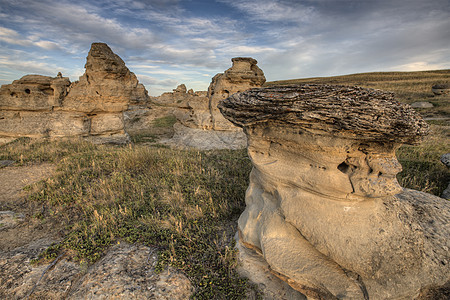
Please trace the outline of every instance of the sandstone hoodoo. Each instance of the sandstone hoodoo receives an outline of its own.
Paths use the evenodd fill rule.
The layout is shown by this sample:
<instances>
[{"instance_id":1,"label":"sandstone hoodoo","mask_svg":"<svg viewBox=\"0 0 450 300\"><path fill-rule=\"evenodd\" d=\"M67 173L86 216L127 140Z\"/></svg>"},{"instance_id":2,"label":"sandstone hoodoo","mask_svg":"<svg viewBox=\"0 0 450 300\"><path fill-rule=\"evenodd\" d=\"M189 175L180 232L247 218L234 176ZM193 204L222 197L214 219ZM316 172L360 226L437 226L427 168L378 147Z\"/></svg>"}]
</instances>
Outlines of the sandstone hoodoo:
<instances>
[{"instance_id":1,"label":"sandstone hoodoo","mask_svg":"<svg viewBox=\"0 0 450 300\"><path fill-rule=\"evenodd\" d=\"M262 87L266 80L263 71L257 66L257 62L254 58L240 57L232 58L232 67L228 69L223 73L220 73L214 76L208 89L209 107L211 116L212 128L215 130L236 130L237 128L223 117L217 107L220 101L235 93L242 92L252 88Z\"/></svg>"},{"instance_id":2,"label":"sandstone hoodoo","mask_svg":"<svg viewBox=\"0 0 450 300\"><path fill-rule=\"evenodd\" d=\"M205 150L216 149L240 149L246 147L247 142L246 137L241 128L235 126L223 117L217 106L220 101L235 93L245 91L252 88L261 87L265 81L264 72L257 66L257 62L254 58L237 57L232 59L232 67L228 69L223 73L216 74L212 79L206 95L205 92L186 92L186 87L183 85L178 86L172 93L165 93L158 98L158 102L164 103L175 107L174 114L179 122L174 127L175 134L169 142L179 147L198 148Z\"/></svg>"},{"instance_id":3,"label":"sandstone hoodoo","mask_svg":"<svg viewBox=\"0 0 450 300\"><path fill-rule=\"evenodd\" d=\"M106 43L93 43L87 57L85 67L86 71L80 78L78 82L74 82L69 93L64 101L64 106L69 109L91 113L102 112L107 112L112 113L125 111L130 103L140 103L148 101L148 95L143 85L139 83L134 73L130 72L121 58L112 51Z\"/></svg>"},{"instance_id":4,"label":"sandstone hoodoo","mask_svg":"<svg viewBox=\"0 0 450 300\"><path fill-rule=\"evenodd\" d=\"M0 137L56 137L77 136L88 137L96 142L106 142L121 143L129 141L124 129L123 112L127 109L129 104L148 102L148 95L143 85L139 83L135 75L129 71L122 59L118 56L104 43L93 43L87 57L85 74L78 81L71 84L69 79L60 73L55 78L37 75L27 75L9 85L2 86L0 90Z\"/></svg>"},{"instance_id":5,"label":"sandstone hoodoo","mask_svg":"<svg viewBox=\"0 0 450 300\"><path fill-rule=\"evenodd\" d=\"M395 176L401 169L394 152L402 143L417 144L427 132L427 125L413 109L394 100L392 94L363 88L321 85L301 85L256 89L233 95L220 103L219 107L224 116L236 125L243 127L249 141L248 152L253 165L246 197L246 208L238 222L240 244L259 253L269 265L272 272L298 291L313 299L414 299L423 289L430 293L450 280L449 234L450 206L448 201L426 193L400 188Z\"/></svg>"}]
</instances>

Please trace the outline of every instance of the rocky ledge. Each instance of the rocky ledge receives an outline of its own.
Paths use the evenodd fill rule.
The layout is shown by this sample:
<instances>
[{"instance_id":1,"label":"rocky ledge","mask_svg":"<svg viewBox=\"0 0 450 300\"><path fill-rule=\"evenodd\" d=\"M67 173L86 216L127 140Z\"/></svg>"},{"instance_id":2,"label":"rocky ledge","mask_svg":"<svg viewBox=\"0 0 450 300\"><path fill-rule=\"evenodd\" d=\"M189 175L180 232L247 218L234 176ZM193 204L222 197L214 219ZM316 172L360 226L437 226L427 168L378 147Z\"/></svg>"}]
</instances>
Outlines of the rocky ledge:
<instances>
[{"instance_id":1,"label":"rocky ledge","mask_svg":"<svg viewBox=\"0 0 450 300\"><path fill-rule=\"evenodd\" d=\"M343 135L363 140L400 142L398 143L416 143L428 133L428 124L409 106L396 101L392 93L358 87L306 84L307 85L287 86L253 89L245 92L233 95L219 104L219 108L224 116L237 126L248 127L258 123L269 123L273 125L294 125L299 128L333 134Z\"/></svg>"}]
</instances>

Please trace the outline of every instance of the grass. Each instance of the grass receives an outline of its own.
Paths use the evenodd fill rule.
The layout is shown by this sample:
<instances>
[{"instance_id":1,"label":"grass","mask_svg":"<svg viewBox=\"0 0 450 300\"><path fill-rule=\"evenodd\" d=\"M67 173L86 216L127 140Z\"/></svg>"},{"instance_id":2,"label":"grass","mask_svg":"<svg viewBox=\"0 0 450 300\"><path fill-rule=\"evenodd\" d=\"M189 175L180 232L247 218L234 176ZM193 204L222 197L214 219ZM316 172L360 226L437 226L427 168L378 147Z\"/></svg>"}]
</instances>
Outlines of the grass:
<instances>
[{"instance_id":1,"label":"grass","mask_svg":"<svg viewBox=\"0 0 450 300\"><path fill-rule=\"evenodd\" d=\"M448 132L443 126L431 125L431 134L418 146L404 145L397 151L397 157L404 170L398 174L397 178L401 186L408 188L414 189L440 196L450 182L450 173L447 168L440 161L440 157L444 154L450 152L450 148Z\"/></svg>"},{"instance_id":2,"label":"grass","mask_svg":"<svg viewBox=\"0 0 450 300\"><path fill-rule=\"evenodd\" d=\"M173 115L169 115L159 118L155 119L153 122L153 126L156 128L166 128L171 127L175 124L177 120L175 116Z\"/></svg>"}]
</instances>

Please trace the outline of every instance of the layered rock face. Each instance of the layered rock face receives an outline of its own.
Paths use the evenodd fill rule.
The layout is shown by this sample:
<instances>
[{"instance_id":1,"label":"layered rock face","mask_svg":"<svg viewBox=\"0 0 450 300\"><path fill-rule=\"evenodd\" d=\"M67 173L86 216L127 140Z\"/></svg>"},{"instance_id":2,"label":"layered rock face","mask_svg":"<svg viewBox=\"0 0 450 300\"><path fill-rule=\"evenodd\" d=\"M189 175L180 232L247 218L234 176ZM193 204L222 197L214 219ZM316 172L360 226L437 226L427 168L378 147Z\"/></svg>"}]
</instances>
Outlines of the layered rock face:
<instances>
[{"instance_id":1,"label":"layered rock face","mask_svg":"<svg viewBox=\"0 0 450 300\"><path fill-rule=\"evenodd\" d=\"M161 103L167 106L174 107L173 113L181 124L187 127L203 129L211 129L211 121L206 91L200 91L194 92L191 88L189 91L183 83L171 92L164 93L156 99L156 102Z\"/></svg>"},{"instance_id":2,"label":"layered rock face","mask_svg":"<svg viewBox=\"0 0 450 300\"><path fill-rule=\"evenodd\" d=\"M80 78L78 82L73 83L69 93L63 102L66 109L91 113L102 112L121 112L127 109L128 104L133 103L145 103L148 99L148 94L143 85L139 83L134 73L130 72L121 58L117 55L104 43L93 43L87 57L85 67L86 71Z\"/></svg>"},{"instance_id":3,"label":"layered rock face","mask_svg":"<svg viewBox=\"0 0 450 300\"><path fill-rule=\"evenodd\" d=\"M232 67L226 70L223 74L221 73L214 76L208 89L209 107L211 118L211 127L215 130L236 130L237 128L224 118L217 107L220 101L235 93L245 91L252 88L261 87L266 81L263 71L257 66L257 61L252 58L240 57L232 58Z\"/></svg>"},{"instance_id":4,"label":"layered rock face","mask_svg":"<svg viewBox=\"0 0 450 300\"><path fill-rule=\"evenodd\" d=\"M275 275L286 281L291 287L312 299L414 299L422 289L436 291L450 279L449 235L450 203L439 197L416 191L402 189L398 184L395 175L402 169L395 156L395 150L403 143L416 144L427 132L427 125L412 108L395 101L390 93L354 87L318 85L303 85L257 89L233 95L218 105L225 117L236 125L243 127L249 141L248 152L253 164L249 185L246 195L246 208L238 221L241 244L260 253Z\"/></svg>"},{"instance_id":5,"label":"layered rock face","mask_svg":"<svg viewBox=\"0 0 450 300\"><path fill-rule=\"evenodd\" d=\"M256 66L257 61L252 58L237 57L232 59L233 65L223 73L219 73L213 77L207 92L189 92L184 85L176 88L173 93L165 93L158 98L159 102L170 103L175 107L174 114L179 122L174 127L175 132L173 138L167 143L184 148L193 148L206 150L217 149L241 149L247 146L247 139L241 128L235 126L224 118L217 107L218 103L232 94L244 91L254 87L259 87L266 81L262 70Z\"/></svg>"},{"instance_id":6,"label":"layered rock face","mask_svg":"<svg viewBox=\"0 0 450 300\"><path fill-rule=\"evenodd\" d=\"M95 141L121 143L129 140L124 130L123 113L130 103L142 103L148 100L147 92L143 85L139 83L135 75L129 71L120 57L113 53L107 45L102 43L93 43L85 64L86 71L79 81L71 84L68 78L62 77L60 73L56 78L37 75L27 75L9 85L2 86L0 90L0 136L17 137L23 136L34 137L45 137L88 136Z\"/></svg>"}]
</instances>

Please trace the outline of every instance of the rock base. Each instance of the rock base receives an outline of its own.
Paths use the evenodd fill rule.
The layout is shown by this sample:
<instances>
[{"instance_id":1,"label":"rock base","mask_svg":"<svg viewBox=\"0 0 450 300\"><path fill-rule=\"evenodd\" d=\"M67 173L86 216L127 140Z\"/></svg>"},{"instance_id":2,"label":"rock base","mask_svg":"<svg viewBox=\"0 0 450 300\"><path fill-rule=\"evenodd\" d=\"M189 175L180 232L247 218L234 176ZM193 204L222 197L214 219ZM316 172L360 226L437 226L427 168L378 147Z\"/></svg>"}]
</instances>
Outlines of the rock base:
<instances>
[{"instance_id":1,"label":"rock base","mask_svg":"<svg viewBox=\"0 0 450 300\"><path fill-rule=\"evenodd\" d=\"M291 288L288 284L277 277L271 272L270 267L261 255L254 251L243 246L239 241L239 236L237 233L235 237L236 241L236 248L238 251L238 259L239 263L238 272L241 276L248 278L250 282L256 285L261 293L264 300L307 300L306 296L299 292Z\"/></svg>"},{"instance_id":2,"label":"rock base","mask_svg":"<svg viewBox=\"0 0 450 300\"><path fill-rule=\"evenodd\" d=\"M242 130L230 131L223 131L205 130L186 127L178 123L177 122L174 126L175 133L172 139L163 141L163 143L179 148L184 149L213 150L220 149L230 149L234 150L246 148L247 146L247 139Z\"/></svg>"}]
</instances>

